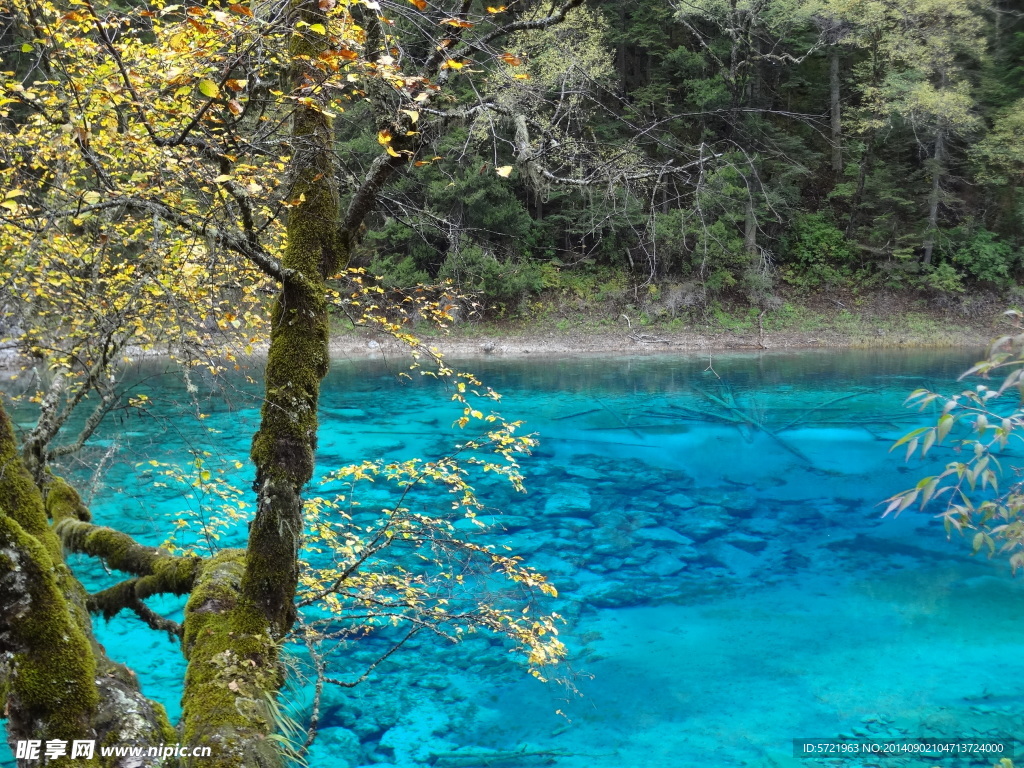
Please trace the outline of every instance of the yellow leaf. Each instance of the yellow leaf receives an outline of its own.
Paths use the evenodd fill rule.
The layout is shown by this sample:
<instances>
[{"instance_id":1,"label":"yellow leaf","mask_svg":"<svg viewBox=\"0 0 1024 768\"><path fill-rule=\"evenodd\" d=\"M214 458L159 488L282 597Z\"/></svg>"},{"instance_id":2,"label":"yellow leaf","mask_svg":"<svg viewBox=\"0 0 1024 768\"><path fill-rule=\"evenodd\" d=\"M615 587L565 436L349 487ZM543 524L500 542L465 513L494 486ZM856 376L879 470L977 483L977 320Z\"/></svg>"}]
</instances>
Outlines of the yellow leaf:
<instances>
[{"instance_id":1,"label":"yellow leaf","mask_svg":"<svg viewBox=\"0 0 1024 768\"><path fill-rule=\"evenodd\" d=\"M232 180L232 176L228 174L224 174L217 176L214 180L215 183L223 183Z\"/></svg>"},{"instance_id":2,"label":"yellow leaf","mask_svg":"<svg viewBox=\"0 0 1024 768\"><path fill-rule=\"evenodd\" d=\"M426 0L409 0L417 9L421 11L426 10L427 6Z\"/></svg>"},{"instance_id":3,"label":"yellow leaf","mask_svg":"<svg viewBox=\"0 0 1024 768\"><path fill-rule=\"evenodd\" d=\"M498 175L506 179L510 174L513 168L514 167L510 165L499 167L494 170Z\"/></svg>"},{"instance_id":4,"label":"yellow leaf","mask_svg":"<svg viewBox=\"0 0 1024 768\"><path fill-rule=\"evenodd\" d=\"M419 112L415 110L402 110L402 112L410 117L411 122L415 124L418 120L419 116Z\"/></svg>"},{"instance_id":5,"label":"yellow leaf","mask_svg":"<svg viewBox=\"0 0 1024 768\"><path fill-rule=\"evenodd\" d=\"M199 82L198 89L203 95L209 98L217 98L220 94L220 90L217 84L213 80L205 79Z\"/></svg>"},{"instance_id":6,"label":"yellow leaf","mask_svg":"<svg viewBox=\"0 0 1024 768\"><path fill-rule=\"evenodd\" d=\"M323 24L316 23L309 26L310 31L322 35L326 35L326 29Z\"/></svg>"},{"instance_id":7,"label":"yellow leaf","mask_svg":"<svg viewBox=\"0 0 1024 768\"><path fill-rule=\"evenodd\" d=\"M94 205L100 201L101 197L100 193L96 191L86 191L82 197L82 201L87 205Z\"/></svg>"},{"instance_id":8,"label":"yellow leaf","mask_svg":"<svg viewBox=\"0 0 1024 768\"><path fill-rule=\"evenodd\" d=\"M500 13L506 10L506 6L502 5L497 7L489 6L487 8L487 12L491 14L495 14Z\"/></svg>"},{"instance_id":9,"label":"yellow leaf","mask_svg":"<svg viewBox=\"0 0 1024 768\"><path fill-rule=\"evenodd\" d=\"M458 70L464 67L466 63L451 59L447 59L441 67L444 68Z\"/></svg>"}]
</instances>

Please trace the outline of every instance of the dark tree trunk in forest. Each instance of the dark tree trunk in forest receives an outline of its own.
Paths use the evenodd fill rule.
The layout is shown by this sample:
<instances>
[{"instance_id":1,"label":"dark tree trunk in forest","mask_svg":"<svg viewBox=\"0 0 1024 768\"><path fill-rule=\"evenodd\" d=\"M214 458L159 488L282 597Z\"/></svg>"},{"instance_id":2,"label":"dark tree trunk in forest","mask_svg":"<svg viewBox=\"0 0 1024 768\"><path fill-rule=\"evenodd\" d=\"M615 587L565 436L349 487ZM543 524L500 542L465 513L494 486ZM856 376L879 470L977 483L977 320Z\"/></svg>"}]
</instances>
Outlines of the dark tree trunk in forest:
<instances>
[{"instance_id":1,"label":"dark tree trunk in forest","mask_svg":"<svg viewBox=\"0 0 1024 768\"><path fill-rule=\"evenodd\" d=\"M847 239L854 239L859 222L858 217L859 209L862 202L873 155L873 132L869 132L865 139L864 147L858 168L858 175L855 190L850 202L850 210L845 235Z\"/></svg>"},{"instance_id":2,"label":"dark tree trunk in forest","mask_svg":"<svg viewBox=\"0 0 1024 768\"><path fill-rule=\"evenodd\" d=\"M751 269L756 269L760 268L761 257L757 242L757 220L754 208L753 196L751 196L747 204L744 225L744 249L748 258Z\"/></svg>"},{"instance_id":3,"label":"dark tree trunk in forest","mask_svg":"<svg viewBox=\"0 0 1024 768\"><path fill-rule=\"evenodd\" d=\"M831 168L838 178L843 169L842 155L841 97L840 62L839 47L834 45L830 51L830 116L832 151L831 158Z\"/></svg>"},{"instance_id":4,"label":"dark tree trunk in forest","mask_svg":"<svg viewBox=\"0 0 1024 768\"><path fill-rule=\"evenodd\" d=\"M931 265L938 225L938 216L941 193L941 181L943 174L943 163L945 136L944 128L940 124L936 133L934 152L932 159L932 182L929 197L929 210L927 228L923 246L922 263L926 265Z\"/></svg>"}]
</instances>

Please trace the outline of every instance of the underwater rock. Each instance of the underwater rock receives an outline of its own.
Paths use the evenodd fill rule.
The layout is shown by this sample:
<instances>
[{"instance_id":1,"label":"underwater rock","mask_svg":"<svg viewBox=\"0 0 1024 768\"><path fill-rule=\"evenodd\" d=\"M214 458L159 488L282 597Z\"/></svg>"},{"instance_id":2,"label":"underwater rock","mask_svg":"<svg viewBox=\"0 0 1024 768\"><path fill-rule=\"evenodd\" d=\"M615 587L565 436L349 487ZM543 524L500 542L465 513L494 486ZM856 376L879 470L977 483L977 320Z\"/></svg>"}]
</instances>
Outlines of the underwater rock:
<instances>
[{"instance_id":1,"label":"underwater rock","mask_svg":"<svg viewBox=\"0 0 1024 768\"><path fill-rule=\"evenodd\" d=\"M741 531L765 538L771 538L779 535L779 523L772 517L753 517L743 521L739 527Z\"/></svg>"},{"instance_id":2,"label":"underwater rock","mask_svg":"<svg viewBox=\"0 0 1024 768\"><path fill-rule=\"evenodd\" d=\"M512 548L512 554L523 556L531 555L540 551L555 551L557 544L540 536L520 535L509 539L505 542Z\"/></svg>"},{"instance_id":3,"label":"underwater rock","mask_svg":"<svg viewBox=\"0 0 1024 768\"><path fill-rule=\"evenodd\" d=\"M585 601L588 606L599 608L615 608L633 606L647 602L642 590L633 585L625 583L606 583L602 588L592 592L587 596Z\"/></svg>"},{"instance_id":4,"label":"underwater rock","mask_svg":"<svg viewBox=\"0 0 1024 768\"><path fill-rule=\"evenodd\" d=\"M698 505L697 501L687 494L681 493L676 493L664 498L664 503L666 506L673 507L680 509L690 509Z\"/></svg>"},{"instance_id":5,"label":"underwater rock","mask_svg":"<svg viewBox=\"0 0 1024 768\"><path fill-rule=\"evenodd\" d=\"M439 675L429 675L416 680L415 684L422 688L433 690L443 690L447 688L449 684L447 679Z\"/></svg>"},{"instance_id":6,"label":"underwater rock","mask_svg":"<svg viewBox=\"0 0 1024 768\"><path fill-rule=\"evenodd\" d=\"M606 529L613 529L623 527L627 521L627 516L620 510L602 510L594 514L591 519L597 526Z\"/></svg>"},{"instance_id":7,"label":"underwater rock","mask_svg":"<svg viewBox=\"0 0 1024 768\"><path fill-rule=\"evenodd\" d=\"M706 541L733 529L734 525L729 520L728 514L723 507L710 505L703 505L690 510L676 521L672 527L684 535L698 542Z\"/></svg>"},{"instance_id":8,"label":"underwater rock","mask_svg":"<svg viewBox=\"0 0 1024 768\"><path fill-rule=\"evenodd\" d=\"M527 565L536 569L542 573L549 576L556 575L568 575L573 574L578 570L577 566L566 560L550 554L541 553L536 556L531 558Z\"/></svg>"},{"instance_id":9,"label":"underwater rock","mask_svg":"<svg viewBox=\"0 0 1024 768\"><path fill-rule=\"evenodd\" d=\"M749 553L755 554L761 552L768 546L768 542L762 538L743 533L735 532L724 536L722 540Z\"/></svg>"},{"instance_id":10,"label":"underwater rock","mask_svg":"<svg viewBox=\"0 0 1024 768\"><path fill-rule=\"evenodd\" d=\"M310 750L310 764L330 764L339 768L349 768L357 765L361 762L362 750L360 740L356 733L348 729L339 727L332 727L319 729L316 740Z\"/></svg>"},{"instance_id":11,"label":"underwater rock","mask_svg":"<svg viewBox=\"0 0 1024 768\"><path fill-rule=\"evenodd\" d=\"M627 555L633 547L633 538L627 531L621 528L602 528L594 531L592 535L592 546L589 548L590 552L602 555Z\"/></svg>"},{"instance_id":12,"label":"underwater rock","mask_svg":"<svg viewBox=\"0 0 1024 768\"><path fill-rule=\"evenodd\" d=\"M402 723L389 729L381 736L379 751L394 754L394 763L402 768L412 767L430 762L434 753L450 751L455 745L437 738L436 734L443 733L449 728L449 720L440 709L425 706L416 707Z\"/></svg>"},{"instance_id":13,"label":"underwater rock","mask_svg":"<svg viewBox=\"0 0 1024 768\"><path fill-rule=\"evenodd\" d=\"M497 515L477 515L476 520L483 523L485 527L499 530L516 531L534 527L533 521L525 515L505 514Z\"/></svg>"},{"instance_id":14,"label":"underwater rock","mask_svg":"<svg viewBox=\"0 0 1024 768\"><path fill-rule=\"evenodd\" d=\"M478 518L472 518L464 517L452 522L453 528L457 531L464 534L477 534L485 532L487 528L486 524L482 525L477 522Z\"/></svg>"},{"instance_id":15,"label":"underwater rock","mask_svg":"<svg viewBox=\"0 0 1024 768\"><path fill-rule=\"evenodd\" d=\"M734 515L743 517L753 512L758 506L758 500L747 493L716 491L706 491L697 495L701 504L706 505L723 507Z\"/></svg>"},{"instance_id":16,"label":"underwater rock","mask_svg":"<svg viewBox=\"0 0 1024 768\"><path fill-rule=\"evenodd\" d=\"M685 536L668 527L660 526L658 527L646 527L636 531L634 535L638 539L653 542L676 543L674 544L691 545L694 543L694 539Z\"/></svg>"},{"instance_id":17,"label":"underwater rock","mask_svg":"<svg viewBox=\"0 0 1024 768\"><path fill-rule=\"evenodd\" d=\"M755 572L763 569L762 559L746 551L727 543L723 539L709 544L706 552L735 575L741 578L748 578Z\"/></svg>"},{"instance_id":18,"label":"underwater rock","mask_svg":"<svg viewBox=\"0 0 1024 768\"><path fill-rule=\"evenodd\" d=\"M665 553L660 553L642 567L643 572L662 577L670 576L675 574L687 567L687 562L671 554Z\"/></svg>"},{"instance_id":19,"label":"underwater rock","mask_svg":"<svg viewBox=\"0 0 1024 768\"><path fill-rule=\"evenodd\" d=\"M599 480L604 477L603 473L591 467L570 465L564 468L566 473L571 476L587 480Z\"/></svg>"},{"instance_id":20,"label":"underwater rock","mask_svg":"<svg viewBox=\"0 0 1024 768\"><path fill-rule=\"evenodd\" d=\"M363 743L378 739L380 735L384 732L385 728L370 717L362 716L355 719L350 725L350 730L356 734L362 744Z\"/></svg>"},{"instance_id":21,"label":"underwater rock","mask_svg":"<svg viewBox=\"0 0 1024 768\"><path fill-rule=\"evenodd\" d=\"M367 413L363 409L352 407L328 407L321 406L321 412L327 416L343 420L351 420L355 419L362 420L367 418Z\"/></svg>"},{"instance_id":22,"label":"underwater rock","mask_svg":"<svg viewBox=\"0 0 1024 768\"><path fill-rule=\"evenodd\" d=\"M554 486L552 495L548 498L543 511L546 516L563 516L574 517L582 515L588 516L591 511L591 497L587 487L579 484L565 483L559 483Z\"/></svg>"},{"instance_id":23,"label":"underwater rock","mask_svg":"<svg viewBox=\"0 0 1024 768\"><path fill-rule=\"evenodd\" d=\"M577 533L585 530L592 529L596 526L592 521L582 518L567 517L562 519L558 522L562 528L572 533Z\"/></svg>"}]
</instances>

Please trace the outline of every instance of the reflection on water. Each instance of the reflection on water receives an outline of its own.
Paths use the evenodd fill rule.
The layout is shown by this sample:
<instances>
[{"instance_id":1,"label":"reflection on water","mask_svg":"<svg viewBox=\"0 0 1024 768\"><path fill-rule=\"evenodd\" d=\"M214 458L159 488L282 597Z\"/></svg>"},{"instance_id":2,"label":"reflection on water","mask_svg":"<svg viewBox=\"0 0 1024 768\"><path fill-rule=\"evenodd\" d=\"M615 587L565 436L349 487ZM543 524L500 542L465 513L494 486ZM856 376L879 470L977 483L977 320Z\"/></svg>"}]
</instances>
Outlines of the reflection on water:
<instances>
[{"instance_id":1,"label":"reflection on water","mask_svg":"<svg viewBox=\"0 0 1024 768\"><path fill-rule=\"evenodd\" d=\"M902 467L887 448L920 417L901 408L907 392L921 386L949 389L974 356L960 352L827 352L782 354L472 363L487 384L504 393L502 414L526 418L543 443L525 465L530 490L525 496L497 487L487 498L506 513L481 540L504 540L558 585L579 696L528 679L502 645L479 635L454 648L416 637L407 653L354 691L330 691L310 765L457 766L663 767L816 764L792 758L792 739L836 736L1009 736L1021 732L1021 700L1015 683L1024 673L1017 637L1024 614L1021 588L1000 562L969 558L963 541L948 542L928 513L908 512L895 521L880 521L878 501L916 480L923 466ZM182 504L179 492L155 487L146 462L205 448L219 461L243 461L259 413L252 386L237 382L197 407L176 378L147 386L154 401L207 412L204 421L182 420L170 407L114 425L95 450L118 453L92 503L98 517L153 543ZM324 387L319 461L323 471L365 457L428 457L447 450L454 438L452 405L432 387L395 378L405 362L374 363L338 362ZM176 716L183 664L171 643L121 617L101 631L108 651L137 670L147 690ZM336 673L353 673L381 652L370 639L347 650ZM157 607L180 619L180 605L168 602Z\"/></svg>"}]
</instances>

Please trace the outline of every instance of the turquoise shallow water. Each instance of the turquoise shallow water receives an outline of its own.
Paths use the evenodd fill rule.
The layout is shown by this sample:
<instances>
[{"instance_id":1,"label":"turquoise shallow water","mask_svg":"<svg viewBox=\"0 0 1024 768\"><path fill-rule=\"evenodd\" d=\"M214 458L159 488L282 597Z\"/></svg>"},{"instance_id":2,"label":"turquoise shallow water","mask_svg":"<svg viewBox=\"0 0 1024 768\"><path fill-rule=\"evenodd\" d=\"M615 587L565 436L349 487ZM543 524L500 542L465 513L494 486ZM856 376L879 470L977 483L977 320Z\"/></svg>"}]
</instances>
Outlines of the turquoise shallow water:
<instances>
[{"instance_id":1,"label":"turquoise shallow water","mask_svg":"<svg viewBox=\"0 0 1024 768\"><path fill-rule=\"evenodd\" d=\"M948 541L931 514L909 511L896 520L880 520L879 500L912 484L927 469L919 463L905 468L887 449L916 422L900 403L917 386L949 389L975 356L969 353L833 352L716 356L710 373L707 358L633 358L522 362L478 361L469 366L504 395L503 414L525 418L543 442L525 463L530 493L521 496L497 487L487 497L506 514L499 536L550 577L562 593L552 607L564 615L578 695L529 679L501 644L479 636L453 647L419 637L355 691L329 691L311 766L475 766L505 756L500 765L610 768L817 764L792 758L792 739L854 735L1012 738L1021 734L1023 588L1002 562L969 557L965 541ZM190 451L210 451L209 463L244 461L258 414L254 386L239 379L198 404L208 417L198 422L181 414L197 408L179 377L146 378L139 389L160 404L146 417L124 417L96 440L92 458L109 457L107 471L91 491L95 515L155 544L184 503L179 490L155 487L149 460L179 460ZM454 411L434 387L395 378L403 363L338 362L324 387L319 461L322 471L366 457L432 456L452 444ZM174 644L122 616L99 629L110 654L136 669L147 691L177 715L183 665ZM345 649L335 672L353 676L385 646L372 638ZM180 603L153 603L171 618L180 618ZM289 697L300 705L310 693L299 685ZM86 579L95 587L110 582L93 570ZM88 485L92 471L78 466L77 477Z\"/></svg>"}]
</instances>

